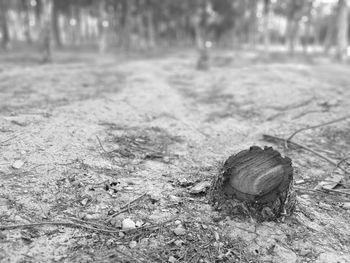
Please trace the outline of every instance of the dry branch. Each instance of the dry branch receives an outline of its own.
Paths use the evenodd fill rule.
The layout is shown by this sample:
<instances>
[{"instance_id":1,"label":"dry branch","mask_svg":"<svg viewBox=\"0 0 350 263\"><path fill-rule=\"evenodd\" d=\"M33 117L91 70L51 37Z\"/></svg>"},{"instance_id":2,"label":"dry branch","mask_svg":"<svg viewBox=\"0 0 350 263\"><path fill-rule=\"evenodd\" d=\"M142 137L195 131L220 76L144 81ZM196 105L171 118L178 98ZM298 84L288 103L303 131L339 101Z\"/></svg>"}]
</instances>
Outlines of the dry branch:
<instances>
[{"instance_id":1,"label":"dry branch","mask_svg":"<svg viewBox=\"0 0 350 263\"><path fill-rule=\"evenodd\" d=\"M117 234L121 232L126 233L144 230L153 229L151 228L157 229L171 222L179 216L177 215L172 218L163 222L155 224L148 225L133 229L121 230L111 230L93 227L92 227L85 225L88 222L84 222L84 224L80 224L71 222L65 222L53 221L43 222L24 224L10 225L4 226L6 225L0 225L0 230L5 230L18 229L35 227L46 226L63 226L75 228L81 228L97 232L99 232L107 234ZM108 226L105 227L108 228Z\"/></svg>"},{"instance_id":2,"label":"dry branch","mask_svg":"<svg viewBox=\"0 0 350 263\"><path fill-rule=\"evenodd\" d=\"M315 155L325 160L336 167L338 166L338 163L323 155L306 146L290 141L275 136L263 134L263 139L267 141L278 141L282 143L286 142L303 149L314 154ZM348 172L344 169L341 167L338 168L342 170L342 171L348 174Z\"/></svg>"},{"instance_id":3,"label":"dry branch","mask_svg":"<svg viewBox=\"0 0 350 263\"><path fill-rule=\"evenodd\" d=\"M130 210L130 208L133 208L129 206L132 204L133 204L141 199L148 194L146 193L143 194L129 202L120 208L118 211L111 215L109 217L105 222L109 222L112 218L120 214ZM132 206L134 207L137 205Z\"/></svg>"},{"instance_id":4,"label":"dry branch","mask_svg":"<svg viewBox=\"0 0 350 263\"><path fill-rule=\"evenodd\" d=\"M345 120L346 119L350 118L350 115L348 115L341 118L336 119L325 123L312 126L305 127L298 130L297 130L289 136L286 140L288 142L297 134L303 131L307 130L314 129L328 125Z\"/></svg>"}]
</instances>

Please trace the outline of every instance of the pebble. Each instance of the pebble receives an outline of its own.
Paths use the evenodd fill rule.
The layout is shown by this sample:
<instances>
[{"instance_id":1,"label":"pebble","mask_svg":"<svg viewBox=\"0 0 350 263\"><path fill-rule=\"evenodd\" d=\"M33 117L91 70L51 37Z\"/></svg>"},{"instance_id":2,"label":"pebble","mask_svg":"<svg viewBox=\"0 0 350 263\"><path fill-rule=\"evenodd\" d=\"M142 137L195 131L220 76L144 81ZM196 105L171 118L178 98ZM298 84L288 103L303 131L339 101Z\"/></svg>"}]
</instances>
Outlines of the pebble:
<instances>
[{"instance_id":1,"label":"pebble","mask_svg":"<svg viewBox=\"0 0 350 263\"><path fill-rule=\"evenodd\" d=\"M87 202L88 204L89 199L88 198L84 198L81 202L82 205L85 206L86 206Z\"/></svg>"},{"instance_id":2,"label":"pebble","mask_svg":"<svg viewBox=\"0 0 350 263\"><path fill-rule=\"evenodd\" d=\"M181 186L185 186L189 185L189 183L187 179L183 178L179 178L178 181L179 185Z\"/></svg>"},{"instance_id":3,"label":"pebble","mask_svg":"<svg viewBox=\"0 0 350 263\"><path fill-rule=\"evenodd\" d=\"M180 225L181 223L181 221L180 220L176 220L175 223L176 225Z\"/></svg>"},{"instance_id":4,"label":"pebble","mask_svg":"<svg viewBox=\"0 0 350 263\"><path fill-rule=\"evenodd\" d=\"M208 181L203 181L199 183L194 186L190 189L190 193L194 194L198 194L201 193L206 192L206 190L210 187L211 183Z\"/></svg>"},{"instance_id":5,"label":"pebble","mask_svg":"<svg viewBox=\"0 0 350 263\"><path fill-rule=\"evenodd\" d=\"M134 229L136 228L135 222L130 219L131 218L127 218L123 220L122 223L122 228L123 230Z\"/></svg>"},{"instance_id":6,"label":"pebble","mask_svg":"<svg viewBox=\"0 0 350 263\"><path fill-rule=\"evenodd\" d=\"M137 246L137 242L135 241L131 241L129 244L130 249L131 248L135 248Z\"/></svg>"},{"instance_id":7,"label":"pebble","mask_svg":"<svg viewBox=\"0 0 350 263\"><path fill-rule=\"evenodd\" d=\"M12 168L16 169L20 169L24 164L25 163L21 160L17 160L12 164Z\"/></svg>"},{"instance_id":8,"label":"pebble","mask_svg":"<svg viewBox=\"0 0 350 263\"><path fill-rule=\"evenodd\" d=\"M350 210L350 202L345 202L347 203L344 203L341 207L346 210Z\"/></svg>"},{"instance_id":9,"label":"pebble","mask_svg":"<svg viewBox=\"0 0 350 263\"><path fill-rule=\"evenodd\" d=\"M136 221L135 226L137 227L141 227L143 224L143 222L141 221Z\"/></svg>"},{"instance_id":10,"label":"pebble","mask_svg":"<svg viewBox=\"0 0 350 263\"><path fill-rule=\"evenodd\" d=\"M186 230L180 226L177 227L177 228L172 231L176 234L175 235L179 236L184 235L186 234Z\"/></svg>"},{"instance_id":11,"label":"pebble","mask_svg":"<svg viewBox=\"0 0 350 263\"><path fill-rule=\"evenodd\" d=\"M176 262L176 258L175 258L172 256L170 256L168 260L168 262L172 263Z\"/></svg>"},{"instance_id":12,"label":"pebble","mask_svg":"<svg viewBox=\"0 0 350 263\"><path fill-rule=\"evenodd\" d=\"M174 243L176 246L181 246L184 242L181 240L175 240Z\"/></svg>"}]
</instances>

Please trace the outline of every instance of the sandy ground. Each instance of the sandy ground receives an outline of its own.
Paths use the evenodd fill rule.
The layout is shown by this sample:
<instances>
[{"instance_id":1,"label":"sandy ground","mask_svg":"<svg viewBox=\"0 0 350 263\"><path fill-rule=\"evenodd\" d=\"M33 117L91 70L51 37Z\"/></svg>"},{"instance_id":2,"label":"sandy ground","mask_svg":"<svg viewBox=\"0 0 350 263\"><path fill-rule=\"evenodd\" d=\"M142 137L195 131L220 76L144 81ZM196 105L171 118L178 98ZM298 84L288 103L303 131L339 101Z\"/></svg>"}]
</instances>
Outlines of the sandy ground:
<instances>
[{"instance_id":1,"label":"sandy ground","mask_svg":"<svg viewBox=\"0 0 350 263\"><path fill-rule=\"evenodd\" d=\"M210 71L195 71L196 54L189 52L174 53L167 56L128 60L111 56L101 59L90 56L66 55L56 63L45 65L7 55L0 66L0 226L43 222L64 222L79 223L95 229L80 228L73 225L46 225L28 228L21 227L0 231L0 262L350 262L350 207L349 195L332 192L312 191L320 182L328 180L335 167L309 152L263 141L262 134L268 134L286 138L297 129L342 117L350 112L350 82L349 65L339 65L322 58L291 59L278 54L267 59L255 53L213 52ZM223 215L212 209L203 193L193 194L193 186L203 182L210 182L218 172L221 164L227 157L252 145L271 145L293 160L298 191L298 207L294 215L281 222L256 222L250 219ZM345 121L300 133L292 139L325 155L336 162L348 156L350 151L350 121ZM125 218L129 218L142 228L123 233L117 232ZM339 168L332 175L337 178L346 178ZM124 206L140 196L132 205ZM121 213L113 215L125 206Z\"/></svg>"}]
</instances>

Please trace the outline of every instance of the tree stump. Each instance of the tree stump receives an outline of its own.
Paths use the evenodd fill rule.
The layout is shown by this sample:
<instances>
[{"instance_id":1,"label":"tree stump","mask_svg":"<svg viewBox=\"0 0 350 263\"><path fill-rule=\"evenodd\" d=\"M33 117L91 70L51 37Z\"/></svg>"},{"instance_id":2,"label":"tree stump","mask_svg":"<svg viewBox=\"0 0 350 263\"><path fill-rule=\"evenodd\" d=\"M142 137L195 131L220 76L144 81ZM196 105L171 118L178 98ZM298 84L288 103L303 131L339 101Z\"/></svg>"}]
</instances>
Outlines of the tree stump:
<instances>
[{"instance_id":1,"label":"tree stump","mask_svg":"<svg viewBox=\"0 0 350 263\"><path fill-rule=\"evenodd\" d=\"M253 145L249 150L242 151L235 155L230 156L225 162L221 170L212 183L209 195L209 200L214 207L230 215L242 215L249 216L258 220L258 221L275 220L283 216L290 215L293 213L296 203L296 196L293 187L293 172L292 161L287 157L282 157L280 153L270 147L261 148Z\"/></svg>"}]
</instances>

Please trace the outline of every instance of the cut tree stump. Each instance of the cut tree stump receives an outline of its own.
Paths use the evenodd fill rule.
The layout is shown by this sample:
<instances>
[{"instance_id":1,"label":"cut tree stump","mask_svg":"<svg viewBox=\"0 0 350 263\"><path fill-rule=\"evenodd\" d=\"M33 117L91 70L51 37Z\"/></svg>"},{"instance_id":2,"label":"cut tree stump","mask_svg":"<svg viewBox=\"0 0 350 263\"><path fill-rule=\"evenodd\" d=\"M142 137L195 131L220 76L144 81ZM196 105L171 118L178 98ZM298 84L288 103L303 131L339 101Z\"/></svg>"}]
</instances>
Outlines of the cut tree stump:
<instances>
[{"instance_id":1,"label":"cut tree stump","mask_svg":"<svg viewBox=\"0 0 350 263\"><path fill-rule=\"evenodd\" d=\"M221 170L212 183L209 195L209 200L214 207L222 211L231 215L244 215L252 217L260 221L271 220L275 220L283 216L291 215L295 209L296 201L296 196L293 187L293 172L292 161L287 157L282 157L280 153L270 147L261 148L253 145L249 150L242 151L235 155L230 156L225 162Z\"/></svg>"}]
</instances>

